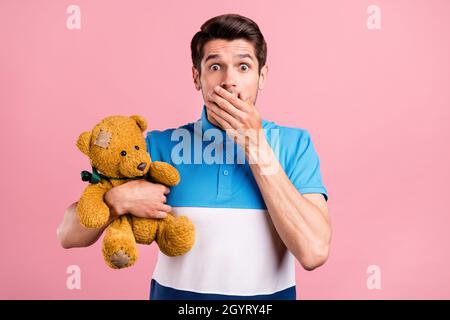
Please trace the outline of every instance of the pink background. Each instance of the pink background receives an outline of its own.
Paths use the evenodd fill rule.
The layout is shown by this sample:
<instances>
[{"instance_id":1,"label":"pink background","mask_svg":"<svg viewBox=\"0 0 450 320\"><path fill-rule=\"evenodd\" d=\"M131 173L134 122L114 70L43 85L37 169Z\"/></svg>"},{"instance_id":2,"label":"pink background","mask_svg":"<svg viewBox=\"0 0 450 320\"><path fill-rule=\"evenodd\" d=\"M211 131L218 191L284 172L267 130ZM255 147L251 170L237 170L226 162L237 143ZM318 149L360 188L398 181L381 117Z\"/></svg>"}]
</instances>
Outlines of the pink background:
<instances>
[{"instance_id":1,"label":"pink background","mask_svg":"<svg viewBox=\"0 0 450 320\"><path fill-rule=\"evenodd\" d=\"M89 248L65 250L57 244L55 231L67 206L78 198L85 185L79 178L79 171L89 168L87 160L75 147L76 138L102 117L113 114L141 114L147 118L152 129L173 127L199 119L202 101L191 80L189 41L205 20L219 14L233 12L249 16L259 24L268 42L269 79L257 105L264 118L286 125L306 128L310 131L321 160L324 181L330 195L329 206L333 224L333 240L330 258L326 265L312 272L303 271L297 264L298 299L385 299L450 298L450 242L448 201L450 118L450 25L448 1L194 1L2 1L0 5L0 90L2 170L0 244L0 298L65 299L147 299L157 248L140 246L141 257L135 267L121 271L110 270L103 264L100 242ZM68 30L66 8L71 3L81 7L81 30ZM371 3L381 7L381 30L368 30L366 9ZM70 264L81 267L81 290L68 290L66 269ZM368 265L378 265L381 269L381 290L369 290L366 285Z\"/></svg>"}]
</instances>

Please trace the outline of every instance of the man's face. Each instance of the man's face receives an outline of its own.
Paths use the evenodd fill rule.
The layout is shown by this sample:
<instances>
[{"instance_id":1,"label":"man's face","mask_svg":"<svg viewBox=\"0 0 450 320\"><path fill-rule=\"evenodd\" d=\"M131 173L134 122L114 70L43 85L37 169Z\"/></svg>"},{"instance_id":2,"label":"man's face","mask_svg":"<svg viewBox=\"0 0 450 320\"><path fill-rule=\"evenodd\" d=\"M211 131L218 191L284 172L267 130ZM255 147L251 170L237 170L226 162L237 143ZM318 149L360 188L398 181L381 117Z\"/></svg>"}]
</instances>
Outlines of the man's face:
<instances>
[{"instance_id":1,"label":"man's face","mask_svg":"<svg viewBox=\"0 0 450 320\"><path fill-rule=\"evenodd\" d=\"M206 105L211 105L210 96L215 86L220 86L232 93L241 99L250 103L255 104L258 90L262 89L267 72L267 66L263 66L260 73L258 70L258 62L253 44L246 40L240 39L229 41L221 39L216 39L206 43L203 49L204 53L201 63L201 73L193 66L193 76L196 89L201 90L204 101Z\"/></svg>"}]
</instances>

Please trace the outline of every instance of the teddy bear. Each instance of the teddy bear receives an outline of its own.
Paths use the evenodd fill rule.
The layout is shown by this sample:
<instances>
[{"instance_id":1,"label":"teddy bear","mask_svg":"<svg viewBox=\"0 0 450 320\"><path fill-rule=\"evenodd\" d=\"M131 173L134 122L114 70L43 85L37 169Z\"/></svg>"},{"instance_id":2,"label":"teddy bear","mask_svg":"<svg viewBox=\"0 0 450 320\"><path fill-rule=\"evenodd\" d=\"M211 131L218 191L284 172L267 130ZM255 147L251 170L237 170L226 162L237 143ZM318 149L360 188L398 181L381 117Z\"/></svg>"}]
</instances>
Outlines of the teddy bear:
<instances>
[{"instance_id":1,"label":"teddy bear","mask_svg":"<svg viewBox=\"0 0 450 320\"><path fill-rule=\"evenodd\" d=\"M89 157L92 168L92 173L84 170L81 174L82 180L90 183L85 189L77 205L76 210L81 224L88 228L100 228L108 222L110 215L110 210L104 201L104 196L109 189L135 179L144 179L170 187L179 184L180 176L176 168L165 162L156 161L152 162L150 155L146 149L146 143L143 134L147 127L147 122L142 116L134 115L129 117L117 115L104 118L90 131L81 133L76 144L79 150ZM185 216L176 217L170 213L163 219L156 219L136 217L130 214L124 214L112 221L106 229L102 246L102 251L106 264L115 269L119 269L132 266L138 257L137 243L150 245L154 241L158 244L160 251L169 256L178 256L186 253L193 247L195 239L195 229L193 223Z\"/></svg>"}]
</instances>

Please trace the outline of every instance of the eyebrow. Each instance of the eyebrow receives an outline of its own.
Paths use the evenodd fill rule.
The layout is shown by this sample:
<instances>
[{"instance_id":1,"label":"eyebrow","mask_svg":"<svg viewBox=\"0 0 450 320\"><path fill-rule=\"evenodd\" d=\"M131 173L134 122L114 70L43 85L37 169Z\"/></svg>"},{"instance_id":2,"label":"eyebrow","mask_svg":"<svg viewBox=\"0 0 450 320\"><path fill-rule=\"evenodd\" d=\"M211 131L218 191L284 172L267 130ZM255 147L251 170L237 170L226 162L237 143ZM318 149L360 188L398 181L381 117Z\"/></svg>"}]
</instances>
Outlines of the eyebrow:
<instances>
[{"instance_id":1,"label":"eyebrow","mask_svg":"<svg viewBox=\"0 0 450 320\"><path fill-rule=\"evenodd\" d=\"M220 57L220 55L218 54L211 54L205 59L205 63L209 60L215 59Z\"/></svg>"},{"instance_id":2,"label":"eyebrow","mask_svg":"<svg viewBox=\"0 0 450 320\"><path fill-rule=\"evenodd\" d=\"M238 54L237 57L242 58L248 58L253 61L253 57L249 54Z\"/></svg>"},{"instance_id":3,"label":"eyebrow","mask_svg":"<svg viewBox=\"0 0 450 320\"><path fill-rule=\"evenodd\" d=\"M211 54L207 56L204 62L205 63L210 60L217 59L221 57L221 55L219 54ZM249 54L238 54L234 56L236 57L243 58L248 58L253 61L254 60L252 56Z\"/></svg>"}]
</instances>

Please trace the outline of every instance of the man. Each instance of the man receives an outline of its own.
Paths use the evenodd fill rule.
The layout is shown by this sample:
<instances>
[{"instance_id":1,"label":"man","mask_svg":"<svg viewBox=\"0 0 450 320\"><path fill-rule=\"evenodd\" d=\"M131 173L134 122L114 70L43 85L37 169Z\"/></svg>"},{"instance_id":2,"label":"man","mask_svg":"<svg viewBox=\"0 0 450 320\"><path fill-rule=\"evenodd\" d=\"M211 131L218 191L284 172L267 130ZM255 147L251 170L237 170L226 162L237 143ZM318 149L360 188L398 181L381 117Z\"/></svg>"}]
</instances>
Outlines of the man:
<instances>
[{"instance_id":1,"label":"man","mask_svg":"<svg viewBox=\"0 0 450 320\"><path fill-rule=\"evenodd\" d=\"M168 257L160 253L151 284L151 299L296 299L294 257L307 270L314 270L328 259L331 231L327 205L327 191L323 185L320 170L320 163L309 134L306 130L284 127L262 119L255 107L258 90L263 88L268 72L266 61L267 48L264 38L255 22L239 15L223 15L207 20L191 41L193 79L196 89L202 92L204 104L200 120L175 129L148 132L147 146L153 161L166 161L176 166L182 177L181 183L171 189L145 181L131 181L110 190L105 196L105 201L111 209L111 221L122 214L129 213L141 217L164 218L169 211L176 215L188 215L196 227L196 243L190 252L180 257ZM95 230L88 230L80 226L73 203L68 209L57 233L64 248L91 245L99 238L105 227ZM242 153L246 156L243 162L238 160Z\"/></svg>"}]
</instances>

